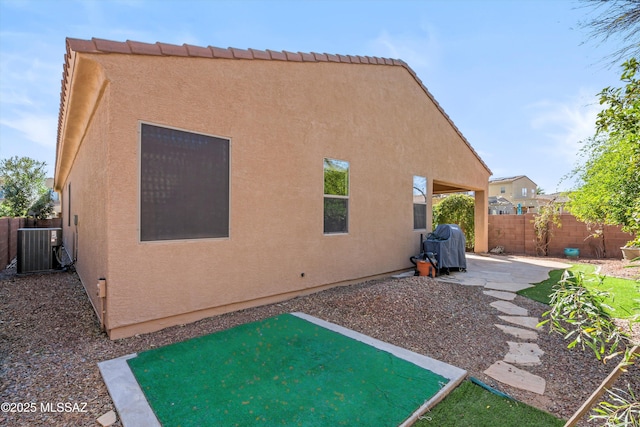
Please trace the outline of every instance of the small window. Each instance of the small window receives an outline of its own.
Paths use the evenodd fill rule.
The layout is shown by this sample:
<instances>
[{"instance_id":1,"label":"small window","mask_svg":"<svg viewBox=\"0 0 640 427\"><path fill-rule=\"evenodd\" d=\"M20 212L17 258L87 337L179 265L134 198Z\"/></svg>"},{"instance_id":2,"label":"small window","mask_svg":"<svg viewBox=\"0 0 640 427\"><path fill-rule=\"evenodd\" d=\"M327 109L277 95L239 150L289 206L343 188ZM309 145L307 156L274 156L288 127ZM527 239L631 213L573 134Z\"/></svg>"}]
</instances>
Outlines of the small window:
<instances>
[{"instance_id":1,"label":"small window","mask_svg":"<svg viewBox=\"0 0 640 427\"><path fill-rule=\"evenodd\" d=\"M500 189L500 193L503 194L507 191L506 190L505 186L501 186Z\"/></svg>"},{"instance_id":2,"label":"small window","mask_svg":"<svg viewBox=\"0 0 640 427\"><path fill-rule=\"evenodd\" d=\"M67 204L67 213L68 225L70 228L71 224L71 183L68 184Z\"/></svg>"},{"instance_id":3,"label":"small window","mask_svg":"<svg viewBox=\"0 0 640 427\"><path fill-rule=\"evenodd\" d=\"M146 124L141 124L140 201L140 241L147 241L211 238L223 238L229 236L230 167L230 140L201 134Z\"/></svg>"},{"instance_id":4,"label":"small window","mask_svg":"<svg viewBox=\"0 0 640 427\"><path fill-rule=\"evenodd\" d=\"M414 230L421 230L426 229L427 196L427 177L415 176L413 178L413 226Z\"/></svg>"},{"instance_id":5,"label":"small window","mask_svg":"<svg viewBox=\"0 0 640 427\"><path fill-rule=\"evenodd\" d=\"M345 161L325 158L324 161L324 233L328 234L341 233L348 233L349 192L349 162Z\"/></svg>"},{"instance_id":6,"label":"small window","mask_svg":"<svg viewBox=\"0 0 640 427\"><path fill-rule=\"evenodd\" d=\"M527 188L522 188L522 195L523 197L527 197Z\"/></svg>"}]
</instances>

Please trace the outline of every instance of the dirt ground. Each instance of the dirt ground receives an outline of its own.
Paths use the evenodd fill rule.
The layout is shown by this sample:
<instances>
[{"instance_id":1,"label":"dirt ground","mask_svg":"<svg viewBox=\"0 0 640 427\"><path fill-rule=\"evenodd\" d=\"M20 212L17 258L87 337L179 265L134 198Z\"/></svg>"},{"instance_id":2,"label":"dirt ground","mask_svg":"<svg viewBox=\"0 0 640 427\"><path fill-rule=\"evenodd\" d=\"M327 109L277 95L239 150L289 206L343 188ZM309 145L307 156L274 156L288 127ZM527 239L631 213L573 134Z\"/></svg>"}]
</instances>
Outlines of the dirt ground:
<instances>
[{"instance_id":1,"label":"dirt ground","mask_svg":"<svg viewBox=\"0 0 640 427\"><path fill-rule=\"evenodd\" d=\"M98 417L115 408L97 368L98 362L203 335L286 312L300 311L465 369L470 375L524 402L566 419L573 414L615 366L616 360L605 365L596 360L590 350L567 349L567 344L560 335L541 332L537 342L544 351L542 365L526 369L547 379L545 395L539 395L506 386L485 375L483 371L506 354L510 337L494 327L500 313L488 306L493 299L483 294L481 289L446 282L446 275L435 280L427 277L377 280L328 290L278 303L208 318L191 324L172 327L158 332L112 341L101 330L94 311L76 274L72 272L15 276L15 270L5 270L0 275L0 402L8 402L13 412L0 412L0 426L94 426ZM624 269L625 263L617 260L579 260L597 264L603 274L633 277L632 269ZM631 385L637 393L640 389L640 367L637 363L615 383L620 389ZM515 303L528 309L532 316L540 316L549 307L517 295ZM581 425L595 425L582 420Z\"/></svg>"}]
</instances>

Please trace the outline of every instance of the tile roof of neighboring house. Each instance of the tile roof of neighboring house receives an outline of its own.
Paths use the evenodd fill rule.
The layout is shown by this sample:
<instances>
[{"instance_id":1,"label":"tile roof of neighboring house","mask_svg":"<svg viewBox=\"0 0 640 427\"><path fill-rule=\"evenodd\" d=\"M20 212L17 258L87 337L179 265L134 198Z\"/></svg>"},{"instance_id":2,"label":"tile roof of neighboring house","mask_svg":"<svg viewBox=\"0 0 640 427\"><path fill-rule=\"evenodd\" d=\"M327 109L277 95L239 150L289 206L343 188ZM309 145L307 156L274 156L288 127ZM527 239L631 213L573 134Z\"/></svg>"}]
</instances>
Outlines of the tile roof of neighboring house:
<instances>
[{"instance_id":1,"label":"tile roof of neighboring house","mask_svg":"<svg viewBox=\"0 0 640 427\"><path fill-rule=\"evenodd\" d=\"M565 203L569 201L569 196L565 193L559 192L555 192L557 193L545 194L540 194L536 195L537 200L538 199L545 200L553 202L561 203Z\"/></svg>"},{"instance_id":2,"label":"tile roof of neighboring house","mask_svg":"<svg viewBox=\"0 0 640 427\"><path fill-rule=\"evenodd\" d=\"M509 177L505 177L490 179L489 182L491 184L502 182L512 182L519 179L523 178L527 178L526 177L525 175L518 175L520 176Z\"/></svg>"},{"instance_id":3,"label":"tile roof of neighboring house","mask_svg":"<svg viewBox=\"0 0 640 427\"><path fill-rule=\"evenodd\" d=\"M89 40L66 38L66 51L62 79L61 101L58 131L58 145L60 141L62 126L62 113L67 96L65 84L70 77L70 60L73 52L96 54L120 54L191 57L219 59L254 60L269 60L299 62L328 62L392 66L400 66L405 68L421 87L437 108L456 131L472 152L486 169L491 172L489 168L431 94L413 70L403 60L367 56L295 52L281 51L212 47L214 46L203 47L186 44L176 45L158 42L154 44L133 41L119 42L94 38Z\"/></svg>"}]
</instances>

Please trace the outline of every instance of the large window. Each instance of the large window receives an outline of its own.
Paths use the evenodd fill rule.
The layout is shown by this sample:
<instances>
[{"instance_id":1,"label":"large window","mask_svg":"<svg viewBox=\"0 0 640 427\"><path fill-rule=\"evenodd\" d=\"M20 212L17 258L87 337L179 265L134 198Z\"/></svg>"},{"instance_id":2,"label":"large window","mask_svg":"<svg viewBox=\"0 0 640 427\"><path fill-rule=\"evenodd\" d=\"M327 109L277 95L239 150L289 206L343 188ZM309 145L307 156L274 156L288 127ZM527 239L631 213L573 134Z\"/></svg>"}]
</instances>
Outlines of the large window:
<instances>
[{"instance_id":1,"label":"large window","mask_svg":"<svg viewBox=\"0 0 640 427\"><path fill-rule=\"evenodd\" d=\"M230 141L226 139L141 123L140 220L140 241L147 241L229 237L229 187Z\"/></svg>"},{"instance_id":2,"label":"large window","mask_svg":"<svg viewBox=\"0 0 640 427\"><path fill-rule=\"evenodd\" d=\"M414 176L413 181L413 228L416 230L421 230L426 229L427 197L427 181L426 177Z\"/></svg>"},{"instance_id":3,"label":"large window","mask_svg":"<svg viewBox=\"0 0 640 427\"><path fill-rule=\"evenodd\" d=\"M348 233L349 187L349 162L345 161L325 158L324 161L324 233Z\"/></svg>"}]
</instances>

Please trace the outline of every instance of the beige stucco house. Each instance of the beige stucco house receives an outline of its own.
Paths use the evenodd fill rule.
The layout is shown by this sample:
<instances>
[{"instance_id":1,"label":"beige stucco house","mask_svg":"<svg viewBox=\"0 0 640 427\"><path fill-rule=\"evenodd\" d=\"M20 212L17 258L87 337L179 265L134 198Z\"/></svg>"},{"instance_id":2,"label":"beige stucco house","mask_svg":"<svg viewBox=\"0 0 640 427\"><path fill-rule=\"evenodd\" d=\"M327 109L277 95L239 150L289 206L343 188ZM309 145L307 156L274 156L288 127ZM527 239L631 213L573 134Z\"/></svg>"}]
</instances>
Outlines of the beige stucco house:
<instances>
[{"instance_id":1,"label":"beige stucco house","mask_svg":"<svg viewBox=\"0 0 640 427\"><path fill-rule=\"evenodd\" d=\"M476 196L476 251L487 251L487 195L490 171L407 64L398 60L369 57L124 42L68 39L63 75L55 179L55 188L62 196L64 242L98 316L112 339L143 333L229 311L272 302L334 286L409 269L409 256L418 253L420 234L431 230L431 195L438 193L473 190Z\"/></svg>"},{"instance_id":2,"label":"beige stucco house","mask_svg":"<svg viewBox=\"0 0 640 427\"><path fill-rule=\"evenodd\" d=\"M503 199L512 204L505 213L515 213L516 208L519 204L523 213L530 212L534 212L538 206L538 202L536 198L536 194L537 184L525 175L518 175L520 176L497 178L489 180L489 191L488 195L492 200L497 199L498 200ZM492 210L496 211L500 209L499 202L495 206L492 206Z\"/></svg>"}]
</instances>

